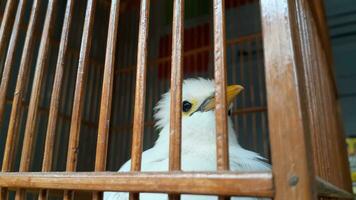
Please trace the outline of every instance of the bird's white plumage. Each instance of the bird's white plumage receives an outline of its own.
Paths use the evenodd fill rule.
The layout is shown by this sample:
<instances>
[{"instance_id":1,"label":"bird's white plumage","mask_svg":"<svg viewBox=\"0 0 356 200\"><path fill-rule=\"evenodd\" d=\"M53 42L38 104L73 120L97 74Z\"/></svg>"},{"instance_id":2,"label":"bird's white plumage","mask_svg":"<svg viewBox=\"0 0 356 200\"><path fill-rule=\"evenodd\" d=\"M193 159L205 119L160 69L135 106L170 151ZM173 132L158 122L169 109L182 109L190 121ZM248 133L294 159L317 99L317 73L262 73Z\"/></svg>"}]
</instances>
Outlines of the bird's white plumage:
<instances>
[{"instance_id":1,"label":"bird's white plumage","mask_svg":"<svg viewBox=\"0 0 356 200\"><path fill-rule=\"evenodd\" d=\"M209 111L205 112L197 112L190 116L182 116L182 171L216 171L216 143L215 120L215 115L214 111ZM156 128L160 129L159 137L153 147L143 152L142 159L142 171L168 171L169 127L170 105L170 93L168 92L162 96L155 109ZM233 171L243 172L250 171L269 171L271 166L263 161L266 160L254 152L244 149L238 144L236 136L230 116L228 119L229 148L230 169ZM214 90L215 86L214 81L200 78L196 79L188 79L183 82L183 100L194 100L197 104L201 104L205 99L214 94ZM118 192L104 192L104 200L128 200L128 193ZM140 200L167 200L167 195L162 194L140 193ZM189 195L182 195L181 200L217 200L217 196ZM124 172L130 170L130 159L118 170ZM244 197L233 197L232 200L252 200L258 198Z\"/></svg>"}]
</instances>

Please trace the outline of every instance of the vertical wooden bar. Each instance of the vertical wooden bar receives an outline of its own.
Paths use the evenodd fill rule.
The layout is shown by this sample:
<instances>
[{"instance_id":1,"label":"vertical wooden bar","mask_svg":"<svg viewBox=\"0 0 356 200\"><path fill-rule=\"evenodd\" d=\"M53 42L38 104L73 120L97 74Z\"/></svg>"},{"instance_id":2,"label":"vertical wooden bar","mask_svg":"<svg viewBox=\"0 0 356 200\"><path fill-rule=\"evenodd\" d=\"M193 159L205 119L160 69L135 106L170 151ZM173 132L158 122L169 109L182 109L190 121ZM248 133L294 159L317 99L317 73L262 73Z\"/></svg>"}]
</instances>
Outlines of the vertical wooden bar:
<instances>
[{"instance_id":1,"label":"vertical wooden bar","mask_svg":"<svg viewBox=\"0 0 356 200\"><path fill-rule=\"evenodd\" d=\"M138 42L137 63L135 94L134 120L133 127L132 145L131 154L131 171L140 171L141 169L142 150L143 142L143 135L145 126L145 105L146 91L147 57L147 51L148 47L147 44L149 29L149 22L150 0L142 0L141 3L140 13L139 34ZM139 199L139 193L130 193L129 198L130 200L134 200Z\"/></svg>"},{"instance_id":2,"label":"vertical wooden bar","mask_svg":"<svg viewBox=\"0 0 356 200\"><path fill-rule=\"evenodd\" d=\"M42 172L50 171L52 167L53 151L54 142L58 117L60 96L61 92L63 75L64 71L65 60L68 54L69 34L70 27L72 22L74 7L74 0L68 0L66 8L60 42L58 59L57 60L55 76L53 86L50 107L47 128L45 144L44 150L44 154L42 166ZM42 200L46 199L48 194L48 190L41 190L39 194L39 199Z\"/></svg>"},{"instance_id":3,"label":"vertical wooden bar","mask_svg":"<svg viewBox=\"0 0 356 200\"><path fill-rule=\"evenodd\" d=\"M348 191L352 191L352 186L347 153L347 149L345 145L345 137L340 118L340 114L338 108L338 98L336 85L333 66L333 59L332 55L329 35L326 20L324 2L320 0L313 1L303 1L305 8L311 11L307 13L311 17L312 15L314 20L310 20L310 25L308 33L312 36L312 40L315 44L314 47L319 50L316 54L317 59L314 60L318 63L312 63L319 67L311 66L310 69L319 69L317 73L325 75L322 78L327 81L320 84L323 90L319 90L323 95L324 98L330 102L324 102L324 106L327 114L324 117L327 124L335 127L327 129L332 132L328 136L328 142L330 146L334 147L334 149L328 149L331 153L325 152L325 153L318 151L324 144L317 142L319 138L324 137L320 134L313 134L315 143L313 146L314 150L314 155L318 153L321 158L320 160L327 159L332 168L325 166L323 162L315 162L316 174L320 176L324 179ZM329 177L324 176L320 173L327 170L332 170L328 174ZM330 154L335 158L337 159L330 159ZM312 90L311 93L313 94L312 98L316 98ZM315 80L313 76L311 79Z\"/></svg>"},{"instance_id":4,"label":"vertical wooden bar","mask_svg":"<svg viewBox=\"0 0 356 200\"><path fill-rule=\"evenodd\" d=\"M329 29L328 29L326 20L325 9L324 1L322 0L316 0L312 1L306 1L305 3L309 5L314 19L314 25L315 25L317 29L316 31L319 38L324 51L323 52L326 56L327 63L327 67L329 75L328 76L331 81L333 91L333 95L337 96L337 89L333 66L333 59L331 46L330 41Z\"/></svg>"},{"instance_id":5,"label":"vertical wooden bar","mask_svg":"<svg viewBox=\"0 0 356 200\"><path fill-rule=\"evenodd\" d=\"M39 21L39 1L35 1L32 8L30 17L29 24L24 45L23 53L21 58L20 67L15 90L12 107L9 124L4 153L2 165L2 172L10 171L14 160L14 154L15 148L18 138L18 122L20 121L21 113L21 106L22 96L25 91L25 87L27 78L29 71L29 67L31 60L32 54L34 47L35 28L36 28ZM1 199L7 199L7 192L5 188L1 188ZM7 1L10 2L15 2L13 1Z\"/></svg>"},{"instance_id":6,"label":"vertical wooden bar","mask_svg":"<svg viewBox=\"0 0 356 200\"><path fill-rule=\"evenodd\" d=\"M14 141L17 136L16 122L20 121L21 107L21 102L23 93L25 92L26 78L28 76L29 68L30 63L34 46L35 29L39 21L39 12L40 10L39 1L35 1L32 8L29 24L28 30L26 34L26 38L25 40L23 53L21 59L20 67L16 85L10 118L9 125L6 142L3 161L2 166L2 171L6 172L11 170L13 159L14 147L16 142Z\"/></svg>"},{"instance_id":7,"label":"vertical wooden bar","mask_svg":"<svg viewBox=\"0 0 356 200\"><path fill-rule=\"evenodd\" d=\"M78 68L76 80L74 99L72 112L70 132L68 148L66 171L75 171L76 169L80 129L82 114L84 99L85 81L87 74L90 54L91 44L91 37L92 39L94 21L96 0L88 0L86 10L83 32L81 46ZM72 199L74 193L70 191L64 191L64 200Z\"/></svg>"},{"instance_id":8,"label":"vertical wooden bar","mask_svg":"<svg viewBox=\"0 0 356 200\"><path fill-rule=\"evenodd\" d=\"M217 166L218 170L229 170L228 151L227 123L227 113L226 90L226 60L225 23L225 19L224 0L214 0L214 52L215 72L216 94L215 92L216 100L216 120L217 142Z\"/></svg>"},{"instance_id":9,"label":"vertical wooden bar","mask_svg":"<svg viewBox=\"0 0 356 200\"><path fill-rule=\"evenodd\" d=\"M114 71L116 51L116 47L118 31L119 12L120 0L113 0L111 3L110 18L109 22L107 42L103 81L101 101L100 109L99 124L96 153L95 171L104 171L106 167L107 151L108 141L108 137L110 126L110 119L112 99L112 94L114 78ZM102 193L95 192L93 195L93 199L102 199Z\"/></svg>"},{"instance_id":10,"label":"vertical wooden bar","mask_svg":"<svg viewBox=\"0 0 356 200\"><path fill-rule=\"evenodd\" d=\"M6 97L11 70L12 70L15 58L16 45L19 38L20 27L23 22L26 8L26 4L27 0L20 0L18 6L14 23L10 38L9 45L6 56L5 62L1 79L0 88L0 127L2 127L2 121L4 116L5 108ZM9 33L9 27L4 27L6 26L5 25L9 26L8 21L11 20L6 18L10 17L11 12L9 12L5 14L7 14L10 16L5 16L4 20L6 20L1 27L0 31L5 31L5 28L7 28ZM1 48L5 49L5 45L6 41L5 40L8 33L1 33L0 38L3 41L0 41ZM11 4L9 4L7 8L11 10Z\"/></svg>"},{"instance_id":11,"label":"vertical wooden bar","mask_svg":"<svg viewBox=\"0 0 356 200\"><path fill-rule=\"evenodd\" d=\"M2 19L0 22L1 26L0 27L0 56L4 53L8 41L11 28L13 24L13 18L16 12L16 5L17 1L15 0L8 0L6 3L5 11L4 11ZM1 122L0 124L1 126Z\"/></svg>"},{"instance_id":12,"label":"vertical wooden bar","mask_svg":"<svg viewBox=\"0 0 356 200\"><path fill-rule=\"evenodd\" d=\"M229 164L228 141L228 136L227 117L228 107L226 97L226 83L227 79L226 70L226 38L225 15L225 0L213 0L214 8L213 10L214 14L214 55L214 69L215 85L216 83L215 89L216 89L215 93L216 103L215 107L216 123L216 142L217 156L216 154L217 162L217 170L222 171L229 170ZM229 199L229 197L220 196L219 199L221 200L225 199Z\"/></svg>"},{"instance_id":13,"label":"vertical wooden bar","mask_svg":"<svg viewBox=\"0 0 356 200\"><path fill-rule=\"evenodd\" d=\"M61 92L64 69L65 60L68 52L69 36L69 30L72 22L74 2L73 0L68 0L66 7L66 11L64 21L61 38L59 50L58 60L57 60L55 76L52 93L51 100L49 115L49 121L48 121L46 137L43 162L42 167L42 172L50 171L52 166L52 161L54 140L58 118L58 113L60 96Z\"/></svg>"},{"instance_id":14,"label":"vertical wooden bar","mask_svg":"<svg viewBox=\"0 0 356 200\"><path fill-rule=\"evenodd\" d=\"M297 11L294 6L295 1L289 0L261 0L261 5L265 59L269 122L272 156L273 170L275 186L275 200L294 199L316 199L314 180L314 171L311 152L310 135L310 129L308 120L307 109L305 102L306 97L302 72L304 67L301 57L300 41L297 23Z\"/></svg>"},{"instance_id":15,"label":"vertical wooden bar","mask_svg":"<svg viewBox=\"0 0 356 200\"><path fill-rule=\"evenodd\" d=\"M184 0L175 0L173 9L172 46L171 76L170 87L170 126L169 156L169 171L181 171L181 126L182 104L182 90L183 68L183 55L184 35L183 37L184 29ZM180 200L180 195L178 194L169 194L169 200Z\"/></svg>"},{"instance_id":16,"label":"vertical wooden bar","mask_svg":"<svg viewBox=\"0 0 356 200\"><path fill-rule=\"evenodd\" d=\"M20 168L20 172L28 171L30 166L32 152L34 141L34 136L36 128L36 121L40 97L41 87L43 81L43 77L49 53L50 48L50 40L52 29L54 23L55 17L55 11L57 7L57 0L50 0L48 3L45 21L43 29L39 51L36 63L36 68L34 77L34 81L32 87L31 96L25 130L23 146L21 155ZM25 190L17 190L15 200L21 200L25 198Z\"/></svg>"}]
</instances>

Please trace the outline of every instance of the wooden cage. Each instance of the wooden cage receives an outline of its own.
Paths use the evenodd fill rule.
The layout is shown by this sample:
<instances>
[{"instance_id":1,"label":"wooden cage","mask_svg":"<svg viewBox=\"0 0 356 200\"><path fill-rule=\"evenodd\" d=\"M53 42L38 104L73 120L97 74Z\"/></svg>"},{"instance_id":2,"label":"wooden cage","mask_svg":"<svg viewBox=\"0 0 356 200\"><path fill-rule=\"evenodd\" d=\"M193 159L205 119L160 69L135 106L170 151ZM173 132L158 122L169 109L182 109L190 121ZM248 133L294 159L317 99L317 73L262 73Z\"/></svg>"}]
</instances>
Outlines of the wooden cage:
<instances>
[{"instance_id":1,"label":"wooden cage","mask_svg":"<svg viewBox=\"0 0 356 200\"><path fill-rule=\"evenodd\" d=\"M0 100L0 161L2 168L0 175L1 199L91 199L102 199L102 191L121 191L130 192L130 199L139 199L138 192L154 192L169 193L169 199L179 199L179 194L204 194L217 195L221 199L227 199L231 196L247 196L266 197L282 200L328 198L352 199L350 177L343 131L339 121L338 98L333 75L332 59L322 0L155 0L41 0L1 0L0 5L0 69L1 75ZM196 76L214 78L216 85L217 172L183 172L180 167L182 78ZM259 153L271 160L272 172L237 173L229 171L227 133L226 82L241 82L247 90L236 103L237 107L232 114L235 128L239 133L239 140L242 145ZM169 172L140 172L142 150L152 146L156 138L153 119L153 108L162 93L171 88L171 102L177 106L171 108L170 125ZM118 169L130 156L132 160L131 172L125 173L110 172Z\"/></svg>"}]
</instances>

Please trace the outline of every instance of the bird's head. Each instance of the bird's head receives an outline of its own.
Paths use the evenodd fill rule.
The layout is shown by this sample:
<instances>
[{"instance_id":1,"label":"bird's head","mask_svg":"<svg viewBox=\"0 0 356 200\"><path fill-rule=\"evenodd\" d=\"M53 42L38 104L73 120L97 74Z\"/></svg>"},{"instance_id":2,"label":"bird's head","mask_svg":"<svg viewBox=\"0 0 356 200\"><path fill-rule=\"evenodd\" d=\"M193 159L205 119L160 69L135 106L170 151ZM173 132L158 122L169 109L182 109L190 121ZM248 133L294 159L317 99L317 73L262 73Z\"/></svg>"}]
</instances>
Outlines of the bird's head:
<instances>
[{"instance_id":1,"label":"bird's head","mask_svg":"<svg viewBox=\"0 0 356 200\"><path fill-rule=\"evenodd\" d=\"M184 80L182 88L182 126L193 130L199 126L201 131L201 128L210 128L204 125L215 125L215 84L213 80L211 80L200 78L193 79L188 79ZM163 94L161 99L155 108L155 113L156 127L160 129L169 127L170 113L170 92L166 92L168 93ZM230 110L231 109L232 103L235 98L243 89L243 87L239 85L231 85L227 87L227 102Z\"/></svg>"}]
</instances>

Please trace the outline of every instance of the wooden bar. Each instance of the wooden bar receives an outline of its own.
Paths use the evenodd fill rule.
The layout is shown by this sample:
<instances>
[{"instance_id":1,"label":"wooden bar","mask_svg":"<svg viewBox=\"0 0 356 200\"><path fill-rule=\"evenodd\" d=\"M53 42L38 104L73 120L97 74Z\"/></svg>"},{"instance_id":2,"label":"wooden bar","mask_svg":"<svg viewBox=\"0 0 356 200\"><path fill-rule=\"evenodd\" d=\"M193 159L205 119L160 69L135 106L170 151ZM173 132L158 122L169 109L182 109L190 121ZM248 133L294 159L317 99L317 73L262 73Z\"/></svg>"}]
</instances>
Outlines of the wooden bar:
<instances>
[{"instance_id":1,"label":"wooden bar","mask_svg":"<svg viewBox=\"0 0 356 200\"><path fill-rule=\"evenodd\" d=\"M149 24L149 18L150 0L142 0L141 3L140 20L139 35L138 48L137 63L135 100L134 116L133 131L132 148L131 155L131 171L140 171L141 167L141 162L143 139L144 126L145 106L146 81L147 67L147 44Z\"/></svg>"},{"instance_id":2,"label":"wooden bar","mask_svg":"<svg viewBox=\"0 0 356 200\"><path fill-rule=\"evenodd\" d=\"M5 104L8 86L10 79L11 72L14 64L15 58L15 51L17 50L16 46L19 38L20 28L21 23L23 23L26 8L26 4L27 0L20 0L17 10L15 19L12 30L8 48L2 74L0 86L0 127L2 127L2 121L4 117L5 108ZM0 46L4 51L6 42L5 40L8 33L2 33L0 40L1 39L2 40ZM12 8L10 7L10 3L8 9L10 9L9 13L6 13L10 16L4 16L6 17L10 17L11 13L10 12ZM3 28L7 28L9 33L9 27L5 27L1 26L0 32L1 31L6 31L1 29ZM7 19L7 21L4 21L4 25L10 26L7 24L10 19Z\"/></svg>"},{"instance_id":3,"label":"wooden bar","mask_svg":"<svg viewBox=\"0 0 356 200\"><path fill-rule=\"evenodd\" d=\"M182 55L184 39L183 35L184 25L184 0L174 0L173 28L172 26L173 31L172 48L171 79L170 86L171 100L170 104L176 106L170 106L170 133L169 166L169 170L173 171L177 171L181 170L181 129L182 97L182 87L183 65L183 59Z\"/></svg>"},{"instance_id":4,"label":"wooden bar","mask_svg":"<svg viewBox=\"0 0 356 200\"><path fill-rule=\"evenodd\" d=\"M148 45L147 47L149 28L149 22L150 0L142 0L141 3L140 13L139 34L138 42L137 63L135 94L134 120L133 125L133 131L131 153L131 170L132 172L141 170L142 149L143 145L143 136L145 125L145 105L146 93L147 55ZM139 193L129 193L129 200L139 200Z\"/></svg>"},{"instance_id":5,"label":"wooden bar","mask_svg":"<svg viewBox=\"0 0 356 200\"><path fill-rule=\"evenodd\" d=\"M332 50L330 42L330 37L328 25L326 19L325 8L324 1L320 0L315 0L311 1L306 1L304 2L310 6L311 13L313 20L314 24L316 28L317 35L319 36L323 50L325 54L327 63L326 66L328 70L329 74L328 76L331 81L333 93L334 97L338 97L337 88L335 77L335 72L333 66L333 59Z\"/></svg>"},{"instance_id":6,"label":"wooden bar","mask_svg":"<svg viewBox=\"0 0 356 200\"><path fill-rule=\"evenodd\" d=\"M238 37L240 38L231 39L226 41L226 45L230 46L233 45L239 44L253 39L256 37L261 37L261 33L257 33L255 34L249 35ZM214 50L212 45L207 45L209 46L205 46L198 48L194 49L183 52L184 57L188 57L195 54L205 52ZM158 66L158 64L163 64L169 61L170 61L171 57L170 56L167 56L156 59L150 60L149 59L148 64L149 68L154 68ZM131 71L136 69L135 66L131 65L133 66L129 66L122 68L121 68L114 73L118 73L116 74L125 73L130 73Z\"/></svg>"},{"instance_id":7,"label":"wooden bar","mask_svg":"<svg viewBox=\"0 0 356 200\"><path fill-rule=\"evenodd\" d=\"M40 98L42 82L46 66L50 48L49 39L51 37L52 27L54 23L55 15L55 11L57 8L57 0L50 0L48 3L45 21L37 59L33 85L32 86L31 96L27 118L25 131L24 136L24 140L22 149L20 165L20 172L28 171L30 167L31 157L33 151L33 147L36 128L38 108ZM25 198L25 190L17 190L15 200L21 200Z\"/></svg>"},{"instance_id":8,"label":"wooden bar","mask_svg":"<svg viewBox=\"0 0 356 200\"><path fill-rule=\"evenodd\" d=\"M64 66L68 51L69 37L69 30L72 22L74 2L73 0L70 0L67 2L65 15L63 29L62 27L61 41L59 49L59 53L57 62L56 67L55 77L53 87L49 112L49 121L48 121L46 137L43 162L42 169L43 172L50 171L52 167L53 150L56 128L58 119L59 107L60 96L61 92L63 75L64 71Z\"/></svg>"},{"instance_id":9,"label":"wooden bar","mask_svg":"<svg viewBox=\"0 0 356 200\"><path fill-rule=\"evenodd\" d=\"M112 99L112 94L114 78L114 71L117 39L120 5L120 0L113 0L111 3L110 17L108 31L107 41L106 56L105 61L103 82L101 100L99 121L99 125L97 143L96 154L95 167L95 171L105 171L106 167L107 152L108 140L110 125L110 119ZM93 199L102 199L102 193L95 192L93 195Z\"/></svg>"},{"instance_id":10,"label":"wooden bar","mask_svg":"<svg viewBox=\"0 0 356 200\"><path fill-rule=\"evenodd\" d=\"M214 15L213 19L214 23L214 64L215 90L216 106L215 104L216 126L216 131L217 169L219 171L224 171L229 170L229 159L228 136L227 115L228 109L226 91L226 83L227 79L226 70L226 38L225 15L225 0L214 0L214 10L213 8ZM230 199L225 193L224 196L219 196L219 200Z\"/></svg>"},{"instance_id":11,"label":"wooden bar","mask_svg":"<svg viewBox=\"0 0 356 200\"><path fill-rule=\"evenodd\" d=\"M304 90L302 69L305 67L302 62L300 46L301 41L299 35L297 23L297 17L298 13L295 7L295 2L290 0L261 0L261 5L263 32L264 47L268 106L268 114L272 155L273 170L275 187L275 200L294 199L316 199L314 179L314 169L312 160L310 138L310 130L307 113L307 107L305 103L306 95Z\"/></svg>"},{"instance_id":12,"label":"wooden bar","mask_svg":"<svg viewBox=\"0 0 356 200\"><path fill-rule=\"evenodd\" d=\"M5 9L1 20L0 21L1 26L0 27L0 56L2 56L4 52L5 54L6 45L8 42L9 37L11 32L11 28L13 24L14 17L16 9L16 5L17 1L15 0L8 0L6 3ZM0 125L1 127L1 122Z\"/></svg>"},{"instance_id":13,"label":"wooden bar","mask_svg":"<svg viewBox=\"0 0 356 200\"><path fill-rule=\"evenodd\" d=\"M45 144L44 150L44 154L42 166L42 172L51 171L52 167L53 151L56 129L58 120L59 104L62 86L62 82L64 70L65 61L68 55L69 47L68 48L69 40L69 33L72 20L74 12L74 0L68 0L65 13L59 48L59 52L56 66L56 70L55 75L52 92L49 114L47 128ZM39 199L42 200L46 199L48 194L48 190L42 190L39 195Z\"/></svg>"},{"instance_id":14,"label":"wooden bar","mask_svg":"<svg viewBox=\"0 0 356 200\"><path fill-rule=\"evenodd\" d=\"M5 146L2 165L2 172L10 171L14 161L15 147L17 147L18 139L18 125L21 118L23 114L22 110L24 105L23 104L22 99L28 79L29 71L29 66L31 62L33 54L34 47L35 37L36 28L39 22L39 14L40 10L39 1L35 1L32 8L29 23L28 29L26 35L23 52L21 59L19 71L17 79L15 91L14 96L12 103L12 107L9 124ZM7 195L8 193L5 188L1 188L1 199L8 199Z\"/></svg>"},{"instance_id":15,"label":"wooden bar","mask_svg":"<svg viewBox=\"0 0 356 200\"><path fill-rule=\"evenodd\" d=\"M94 21L96 0L89 0L87 3L83 32L79 60L75 89L74 99L72 113L69 139L68 148L66 168L67 171L76 171L77 158L79 141L80 128L81 124L82 114L84 100L85 82L87 74L88 69L91 45L91 41L93 33L93 29ZM73 193L69 191L65 191L64 195L64 199L67 200L72 199Z\"/></svg>"},{"instance_id":16,"label":"wooden bar","mask_svg":"<svg viewBox=\"0 0 356 200\"><path fill-rule=\"evenodd\" d=\"M332 53L329 35L326 20L324 2L320 0L313 1L304 1L305 9L309 9L309 17L315 19L310 21L310 28L309 32L315 43L314 48L318 49L317 56L317 65L319 70L320 78L324 79L324 83L321 84L325 91L321 91L323 95L330 102L325 102L325 111L328 118L325 122L329 125L334 125L334 129L330 129L331 133L328 136L329 145L334 147L334 149L328 149L335 159L330 159L330 154L327 152L317 150L321 147L315 145L314 150L317 153L325 159L327 159L332 167L324 166L322 162L315 166L320 169L326 168L328 170L334 171L328 174L329 177L323 176L321 177L331 182L339 187L352 192L352 186L347 153L347 148L345 148L345 132L343 129L340 116L340 112L338 102L338 97L335 79ZM321 137L323 136L316 135L316 137Z\"/></svg>"},{"instance_id":17,"label":"wooden bar","mask_svg":"<svg viewBox=\"0 0 356 200\"><path fill-rule=\"evenodd\" d=\"M184 0L175 0L173 9L172 46L171 69L170 94L170 121L169 154L169 171L181 171L181 128L182 106L182 90L183 68L184 32ZM179 200L181 195L173 194L169 194L169 200Z\"/></svg>"},{"instance_id":18,"label":"wooden bar","mask_svg":"<svg viewBox=\"0 0 356 200\"><path fill-rule=\"evenodd\" d=\"M226 72L226 44L225 17L224 0L214 0L214 53L215 75L216 93L215 91L216 101L215 109L216 115L216 123L217 145L217 169L220 171L229 170L228 147L227 115L227 111L228 107L226 99L226 83L227 79Z\"/></svg>"},{"instance_id":19,"label":"wooden bar","mask_svg":"<svg viewBox=\"0 0 356 200\"><path fill-rule=\"evenodd\" d=\"M17 187L39 189L44 188L48 189L65 190L108 191L143 192L155 192L176 193L178 189L183 194L231 195L265 197L273 197L273 190L272 175L269 173L247 173L225 172L210 173L206 172L139 172L120 173L114 172L47 172L43 173L35 172L24 172L22 173L0 173L0 186L4 187L13 188Z\"/></svg>"},{"instance_id":20,"label":"wooden bar","mask_svg":"<svg viewBox=\"0 0 356 200\"><path fill-rule=\"evenodd\" d=\"M28 30L26 34L26 38L25 40L23 53L21 59L20 67L19 72L17 79L15 92L14 94L14 98L12 102L12 107L7 135L2 166L2 171L4 172L11 171L11 167L13 163L14 159L14 153L15 149L14 148L16 140L18 134L17 123L20 120L22 104L22 96L25 92L25 88L29 71L29 66L33 55L34 43L34 39L37 25L39 21L39 12L40 10L39 1L35 1L32 8L30 18Z\"/></svg>"},{"instance_id":21,"label":"wooden bar","mask_svg":"<svg viewBox=\"0 0 356 200\"><path fill-rule=\"evenodd\" d=\"M108 31L108 36L106 54L104 74L101 101L100 112L99 125L97 146L95 167L96 171L101 171L105 170L107 153L108 134L110 126L111 103L112 101L112 92L114 76L115 57L116 47L117 34L118 30L119 12L119 5L121 1L117 0L112 1L110 15L110 19Z\"/></svg>"},{"instance_id":22,"label":"wooden bar","mask_svg":"<svg viewBox=\"0 0 356 200\"><path fill-rule=\"evenodd\" d=\"M33 143L32 139L35 131L35 125L37 114L40 96L40 91L43 80L43 73L45 70L45 66L47 62L49 50L49 39L54 21L55 15L55 11L54 11L57 7L56 0L50 0L47 11L46 16L42 37L39 50L39 53L36 64L36 69L33 83L29 108L26 125L22 154L21 156L20 171L26 171L29 169L30 159L30 155L32 151Z\"/></svg>"},{"instance_id":23,"label":"wooden bar","mask_svg":"<svg viewBox=\"0 0 356 200\"><path fill-rule=\"evenodd\" d=\"M336 186L332 184L317 176L316 178L317 192L319 197L325 197L343 199L355 199L355 195Z\"/></svg>"}]
</instances>

